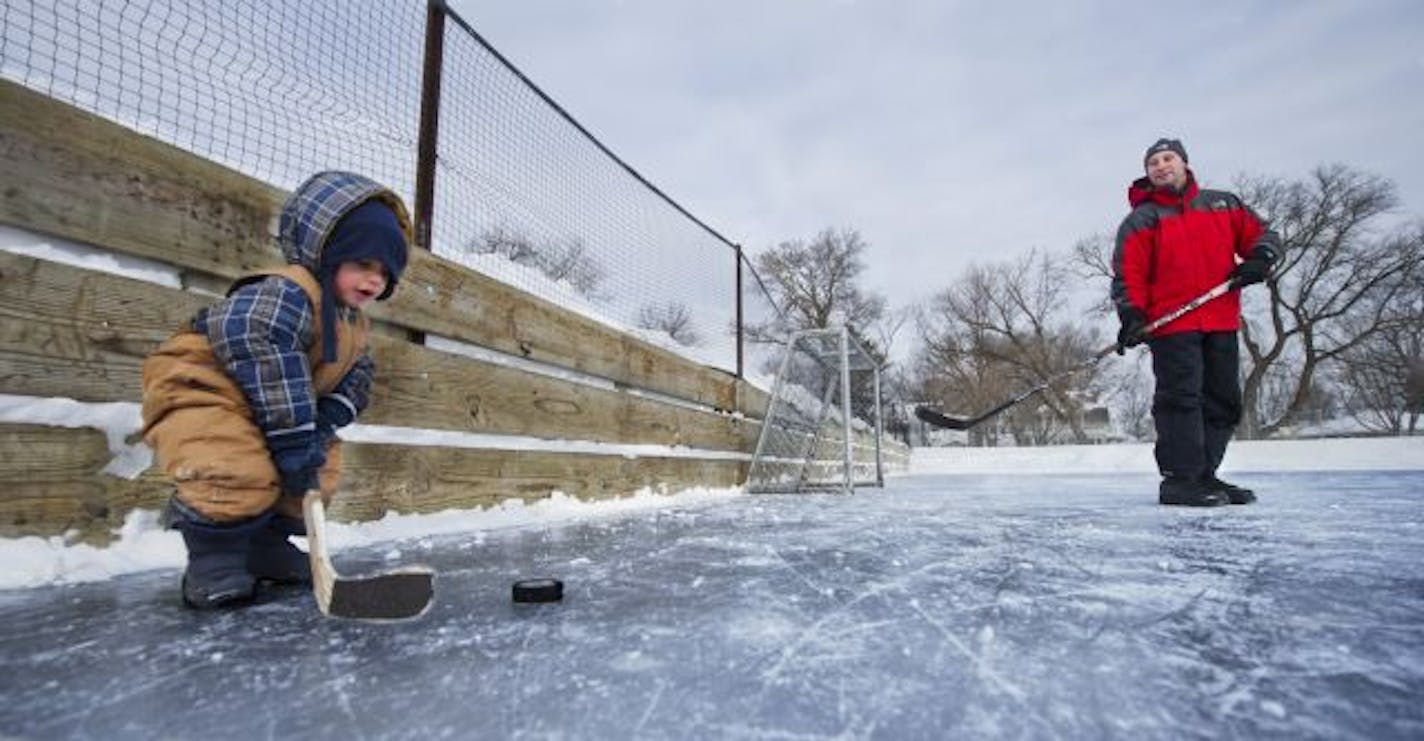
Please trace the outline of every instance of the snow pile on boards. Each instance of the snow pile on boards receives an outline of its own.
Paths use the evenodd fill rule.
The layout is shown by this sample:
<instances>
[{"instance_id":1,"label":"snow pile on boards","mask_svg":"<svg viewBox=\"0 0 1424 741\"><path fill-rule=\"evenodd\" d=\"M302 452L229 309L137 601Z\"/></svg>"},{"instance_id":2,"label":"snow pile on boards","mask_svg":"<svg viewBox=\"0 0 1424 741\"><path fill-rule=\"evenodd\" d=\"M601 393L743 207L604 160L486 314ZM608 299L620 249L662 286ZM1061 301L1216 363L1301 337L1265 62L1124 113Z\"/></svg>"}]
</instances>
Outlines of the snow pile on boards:
<instances>
[{"instance_id":1,"label":"snow pile on boards","mask_svg":"<svg viewBox=\"0 0 1424 741\"><path fill-rule=\"evenodd\" d=\"M379 521L328 524L328 536L334 551L379 543L456 533L557 524L617 516L631 512L675 506L684 508L715 503L743 494L739 488L697 488L669 495L645 489L622 499L583 501L556 491L548 498L528 504L514 499L488 508L413 515L388 514ZM129 514L114 543L103 548L77 543L63 536L0 539L0 561L8 565L0 573L0 590L97 581L119 575L157 569L182 569L186 555L178 533L161 529L156 512L138 509ZM399 557L399 550L392 549L391 558Z\"/></svg>"}]
</instances>

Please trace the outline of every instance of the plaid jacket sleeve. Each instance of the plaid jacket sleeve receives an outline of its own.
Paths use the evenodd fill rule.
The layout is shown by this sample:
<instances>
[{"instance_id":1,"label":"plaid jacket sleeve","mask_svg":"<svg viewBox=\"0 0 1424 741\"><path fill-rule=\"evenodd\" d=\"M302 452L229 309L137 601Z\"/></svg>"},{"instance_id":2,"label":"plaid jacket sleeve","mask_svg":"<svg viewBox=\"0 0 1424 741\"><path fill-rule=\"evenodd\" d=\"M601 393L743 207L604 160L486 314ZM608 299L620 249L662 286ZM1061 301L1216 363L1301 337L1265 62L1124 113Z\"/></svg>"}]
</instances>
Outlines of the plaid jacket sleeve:
<instances>
[{"instance_id":1,"label":"plaid jacket sleeve","mask_svg":"<svg viewBox=\"0 0 1424 741\"><path fill-rule=\"evenodd\" d=\"M363 352L353 366L335 387L330 395L335 397L350 408L353 418L357 417L369 404L370 392L374 375L374 364L368 352Z\"/></svg>"},{"instance_id":2,"label":"plaid jacket sleeve","mask_svg":"<svg viewBox=\"0 0 1424 741\"><path fill-rule=\"evenodd\" d=\"M315 401L307 349L314 339L314 313L307 295L295 282L276 276L270 276L262 280L242 286L224 300L200 312L194 322L195 327L207 335L218 363L237 383L247 397L255 422L265 435L281 434L315 428Z\"/></svg>"}]
</instances>

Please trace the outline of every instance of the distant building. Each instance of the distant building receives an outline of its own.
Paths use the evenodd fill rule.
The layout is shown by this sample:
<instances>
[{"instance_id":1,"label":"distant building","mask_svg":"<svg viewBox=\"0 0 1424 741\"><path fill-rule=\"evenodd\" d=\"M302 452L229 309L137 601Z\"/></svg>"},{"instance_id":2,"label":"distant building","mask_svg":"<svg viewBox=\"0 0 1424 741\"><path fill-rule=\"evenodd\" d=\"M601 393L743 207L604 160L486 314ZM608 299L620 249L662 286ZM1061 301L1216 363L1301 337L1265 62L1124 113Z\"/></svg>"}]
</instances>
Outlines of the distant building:
<instances>
[{"instance_id":1,"label":"distant building","mask_svg":"<svg viewBox=\"0 0 1424 741\"><path fill-rule=\"evenodd\" d=\"M1093 406L1084 411L1082 422L1084 432L1091 443L1096 444L1121 441L1124 437L1113 427L1109 408L1105 406Z\"/></svg>"}]
</instances>

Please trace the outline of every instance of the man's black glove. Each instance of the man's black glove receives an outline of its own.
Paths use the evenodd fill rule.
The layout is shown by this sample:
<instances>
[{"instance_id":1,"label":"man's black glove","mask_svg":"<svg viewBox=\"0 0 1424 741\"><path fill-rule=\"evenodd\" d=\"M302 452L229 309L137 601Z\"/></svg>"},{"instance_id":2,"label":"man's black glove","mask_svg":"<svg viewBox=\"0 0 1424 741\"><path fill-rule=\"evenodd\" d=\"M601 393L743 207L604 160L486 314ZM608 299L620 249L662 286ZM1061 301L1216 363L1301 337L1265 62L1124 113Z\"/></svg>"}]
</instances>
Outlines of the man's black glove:
<instances>
[{"instance_id":1,"label":"man's black glove","mask_svg":"<svg viewBox=\"0 0 1424 741\"><path fill-rule=\"evenodd\" d=\"M282 495L301 497L308 491L319 487L319 470L325 462L325 455L319 444L317 431L309 429L298 432L269 436L267 443L279 475Z\"/></svg>"},{"instance_id":2,"label":"man's black glove","mask_svg":"<svg viewBox=\"0 0 1424 741\"><path fill-rule=\"evenodd\" d=\"M1236 281L1238 287L1242 287L1263 282L1269 275L1273 259L1272 252L1268 249L1258 246L1247 259L1235 267L1229 276Z\"/></svg>"},{"instance_id":3,"label":"man's black glove","mask_svg":"<svg viewBox=\"0 0 1424 741\"><path fill-rule=\"evenodd\" d=\"M1119 317L1121 325L1117 338L1117 354L1123 355L1126 349L1140 344L1146 339L1143 334L1143 330L1148 324L1145 313L1135 307L1130 305L1119 309Z\"/></svg>"}]
</instances>

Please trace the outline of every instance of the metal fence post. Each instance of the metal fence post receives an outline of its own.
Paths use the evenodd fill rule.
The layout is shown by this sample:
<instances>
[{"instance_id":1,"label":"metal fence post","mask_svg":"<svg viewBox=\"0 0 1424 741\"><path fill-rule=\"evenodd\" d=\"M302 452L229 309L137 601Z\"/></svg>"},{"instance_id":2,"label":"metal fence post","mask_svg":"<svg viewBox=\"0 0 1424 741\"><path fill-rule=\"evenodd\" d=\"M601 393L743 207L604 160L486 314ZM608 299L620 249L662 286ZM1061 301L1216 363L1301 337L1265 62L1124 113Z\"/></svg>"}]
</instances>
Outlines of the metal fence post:
<instances>
[{"instance_id":1,"label":"metal fence post","mask_svg":"<svg viewBox=\"0 0 1424 741\"><path fill-rule=\"evenodd\" d=\"M844 492L848 494L854 493L855 474L854 465L854 454L852 436L852 410L850 400L851 386L850 382L849 339L848 325L842 324L840 328L839 344L840 366L841 408L843 426L842 435L844 439L844 473L845 479Z\"/></svg>"},{"instance_id":2,"label":"metal fence post","mask_svg":"<svg viewBox=\"0 0 1424 741\"><path fill-rule=\"evenodd\" d=\"M437 152L444 32L447 9L445 0L428 0L421 99L421 107L416 176L415 211L416 243L427 249L432 249L432 223Z\"/></svg>"},{"instance_id":3,"label":"metal fence post","mask_svg":"<svg viewBox=\"0 0 1424 741\"><path fill-rule=\"evenodd\" d=\"M734 244L735 268L735 303L736 325L736 378L744 378L744 335L743 290L742 272L743 266L743 252L740 244Z\"/></svg>"}]
</instances>

